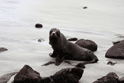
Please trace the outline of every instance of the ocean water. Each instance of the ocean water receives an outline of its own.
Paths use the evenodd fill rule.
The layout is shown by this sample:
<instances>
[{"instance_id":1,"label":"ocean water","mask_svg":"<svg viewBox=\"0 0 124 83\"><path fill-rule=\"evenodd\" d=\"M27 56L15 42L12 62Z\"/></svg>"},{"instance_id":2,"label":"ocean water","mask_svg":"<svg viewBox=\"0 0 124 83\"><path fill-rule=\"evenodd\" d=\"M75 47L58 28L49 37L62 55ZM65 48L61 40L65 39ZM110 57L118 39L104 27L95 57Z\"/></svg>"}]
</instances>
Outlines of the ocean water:
<instances>
[{"instance_id":1,"label":"ocean water","mask_svg":"<svg viewBox=\"0 0 124 83\"><path fill-rule=\"evenodd\" d=\"M8 51L0 54L0 66L2 67L0 70L0 76L8 72L18 70L23 67L24 64L29 64L37 70L40 71L41 75L46 76L52 75L55 72L65 67L71 67L65 63L64 63L58 67L54 65L47 67L41 67L42 64L51 60L55 60L49 57L49 53L51 53L52 49L50 45L49 44L49 30L54 27L58 28L67 38L77 37L79 39L83 38L92 40L98 44L98 49L95 53L98 57L100 61L99 62L96 66L87 65L87 69L83 76L84 76L81 80L81 82L90 83L97 79L100 76L102 76L106 74L111 71L117 72L120 77L124 76L124 73L120 72L124 69L122 68L124 60L117 60L109 59L105 58L105 54L108 49L113 45L112 42L114 41L123 40L124 38L124 32L123 34L124 26L124 5L124 1L122 0L114 0L116 1L110 0L57 0L0 0L0 47L4 47L8 49ZM114 68L110 66L106 66L106 62L108 61L111 60L115 62L118 62L118 65ZM36 23L40 23L44 25L42 29L36 29L35 26ZM42 38L46 41L40 42L36 41L41 38ZM92 69L93 67L95 71L98 71L99 75L96 75ZM53 67L53 70L49 70L50 67ZM83 9L83 7L87 7L87 9ZM42 73L41 70L45 70ZM88 78L92 79L90 80L86 79Z\"/></svg>"}]
</instances>

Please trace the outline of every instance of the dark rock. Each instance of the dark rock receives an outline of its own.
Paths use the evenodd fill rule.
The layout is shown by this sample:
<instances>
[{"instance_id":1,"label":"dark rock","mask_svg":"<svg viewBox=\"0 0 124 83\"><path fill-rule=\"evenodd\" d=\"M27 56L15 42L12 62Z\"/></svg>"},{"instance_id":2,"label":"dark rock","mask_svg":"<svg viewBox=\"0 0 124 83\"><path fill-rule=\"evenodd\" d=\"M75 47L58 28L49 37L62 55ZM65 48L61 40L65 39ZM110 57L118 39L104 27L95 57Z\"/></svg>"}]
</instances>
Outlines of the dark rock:
<instances>
[{"instance_id":1,"label":"dark rock","mask_svg":"<svg viewBox=\"0 0 124 83\"><path fill-rule=\"evenodd\" d=\"M75 38L69 38L68 41L77 41L79 39Z\"/></svg>"},{"instance_id":2,"label":"dark rock","mask_svg":"<svg viewBox=\"0 0 124 83\"><path fill-rule=\"evenodd\" d=\"M120 43L122 41L116 41L112 43L115 44L113 45Z\"/></svg>"},{"instance_id":3,"label":"dark rock","mask_svg":"<svg viewBox=\"0 0 124 83\"><path fill-rule=\"evenodd\" d=\"M89 7L84 6L86 7L83 7L83 9L87 9Z\"/></svg>"},{"instance_id":4,"label":"dark rock","mask_svg":"<svg viewBox=\"0 0 124 83\"><path fill-rule=\"evenodd\" d=\"M122 41L121 42L116 44L110 48L108 50L105 55L105 57L110 58L120 59L124 59L124 40Z\"/></svg>"},{"instance_id":5,"label":"dark rock","mask_svg":"<svg viewBox=\"0 0 124 83\"><path fill-rule=\"evenodd\" d=\"M97 49L97 45L94 41L90 40L81 39L79 40L74 44L76 44L80 46L88 49L92 51L96 51Z\"/></svg>"},{"instance_id":6,"label":"dark rock","mask_svg":"<svg viewBox=\"0 0 124 83\"><path fill-rule=\"evenodd\" d=\"M42 83L54 83L53 79L50 77L46 77L42 79L41 82Z\"/></svg>"},{"instance_id":7,"label":"dark rock","mask_svg":"<svg viewBox=\"0 0 124 83\"><path fill-rule=\"evenodd\" d=\"M124 83L124 77L123 77L119 79L120 83Z\"/></svg>"},{"instance_id":8,"label":"dark rock","mask_svg":"<svg viewBox=\"0 0 124 83\"><path fill-rule=\"evenodd\" d=\"M115 63L111 61L110 61L106 64L114 66L116 63Z\"/></svg>"},{"instance_id":9,"label":"dark rock","mask_svg":"<svg viewBox=\"0 0 124 83\"><path fill-rule=\"evenodd\" d=\"M38 42L46 41L45 40L41 38L37 40L39 41Z\"/></svg>"},{"instance_id":10,"label":"dark rock","mask_svg":"<svg viewBox=\"0 0 124 83\"><path fill-rule=\"evenodd\" d=\"M98 80L92 83L119 83L119 77L113 72L112 72L108 74L107 75L102 77L103 78L97 79Z\"/></svg>"},{"instance_id":11,"label":"dark rock","mask_svg":"<svg viewBox=\"0 0 124 83\"><path fill-rule=\"evenodd\" d=\"M14 78L14 83L40 83L41 79L40 74L32 69L30 66L26 65L17 73L17 74Z\"/></svg>"},{"instance_id":12,"label":"dark rock","mask_svg":"<svg viewBox=\"0 0 124 83\"><path fill-rule=\"evenodd\" d=\"M1 47L0 50L0 52L3 52L8 50L8 49Z\"/></svg>"},{"instance_id":13,"label":"dark rock","mask_svg":"<svg viewBox=\"0 0 124 83\"><path fill-rule=\"evenodd\" d=\"M57 72L52 76L50 77L53 79L54 83L78 83L78 82L82 76L84 70L80 68L65 68L67 69L63 69Z\"/></svg>"},{"instance_id":14,"label":"dark rock","mask_svg":"<svg viewBox=\"0 0 124 83\"><path fill-rule=\"evenodd\" d=\"M76 66L76 67L85 68L85 64L81 63L78 63Z\"/></svg>"},{"instance_id":15,"label":"dark rock","mask_svg":"<svg viewBox=\"0 0 124 83\"><path fill-rule=\"evenodd\" d=\"M0 77L0 83L7 83L11 77L17 73L18 72L10 72L12 73L8 73Z\"/></svg>"},{"instance_id":16,"label":"dark rock","mask_svg":"<svg viewBox=\"0 0 124 83\"><path fill-rule=\"evenodd\" d=\"M37 28L42 28L43 26L43 25L38 23L34 26Z\"/></svg>"}]
</instances>

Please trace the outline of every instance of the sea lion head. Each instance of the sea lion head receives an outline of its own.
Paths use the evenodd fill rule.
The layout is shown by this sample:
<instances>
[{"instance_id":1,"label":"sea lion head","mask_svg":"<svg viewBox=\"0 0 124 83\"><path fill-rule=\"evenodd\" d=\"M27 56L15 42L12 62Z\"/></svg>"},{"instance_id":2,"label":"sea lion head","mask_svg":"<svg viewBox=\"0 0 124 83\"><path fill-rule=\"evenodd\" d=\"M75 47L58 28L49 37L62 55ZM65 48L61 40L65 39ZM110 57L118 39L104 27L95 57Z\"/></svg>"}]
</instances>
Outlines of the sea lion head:
<instances>
[{"instance_id":1,"label":"sea lion head","mask_svg":"<svg viewBox=\"0 0 124 83\"><path fill-rule=\"evenodd\" d=\"M60 36L60 30L56 28L52 28L49 33L49 44L50 44L53 45L51 44L56 44Z\"/></svg>"}]
</instances>

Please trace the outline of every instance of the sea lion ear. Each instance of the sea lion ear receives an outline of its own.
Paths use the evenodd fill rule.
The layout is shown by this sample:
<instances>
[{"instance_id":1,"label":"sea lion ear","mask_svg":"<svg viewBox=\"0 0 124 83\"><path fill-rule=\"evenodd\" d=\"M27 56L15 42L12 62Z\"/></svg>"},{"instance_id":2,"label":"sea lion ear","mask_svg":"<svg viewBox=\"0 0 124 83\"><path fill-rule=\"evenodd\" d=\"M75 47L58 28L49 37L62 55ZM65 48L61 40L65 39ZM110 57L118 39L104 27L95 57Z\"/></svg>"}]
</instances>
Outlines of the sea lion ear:
<instances>
[{"instance_id":1,"label":"sea lion ear","mask_svg":"<svg viewBox=\"0 0 124 83\"><path fill-rule=\"evenodd\" d=\"M58 29L56 33L59 38L60 35L60 31Z\"/></svg>"}]
</instances>

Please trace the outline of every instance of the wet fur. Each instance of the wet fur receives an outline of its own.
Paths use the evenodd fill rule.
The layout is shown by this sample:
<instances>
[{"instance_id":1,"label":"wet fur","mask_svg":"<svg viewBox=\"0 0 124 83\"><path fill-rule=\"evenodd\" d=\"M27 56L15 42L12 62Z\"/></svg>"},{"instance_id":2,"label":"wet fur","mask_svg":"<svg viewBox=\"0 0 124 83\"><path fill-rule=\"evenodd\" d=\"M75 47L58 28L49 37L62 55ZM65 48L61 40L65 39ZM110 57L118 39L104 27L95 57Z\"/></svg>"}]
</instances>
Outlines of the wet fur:
<instances>
[{"instance_id":1,"label":"wet fur","mask_svg":"<svg viewBox=\"0 0 124 83\"><path fill-rule=\"evenodd\" d=\"M56 57L56 63L55 63L56 65L60 65L64 59L71 60L84 61L88 61L82 64L94 63L98 61L98 58L92 53L93 52L89 50L81 47L66 40L65 36L61 33L59 29L53 28L50 30L49 36L50 34L49 38L49 42L51 45L53 49L54 50L52 55L50 56L52 57Z\"/></svg>"}]
</instances>

